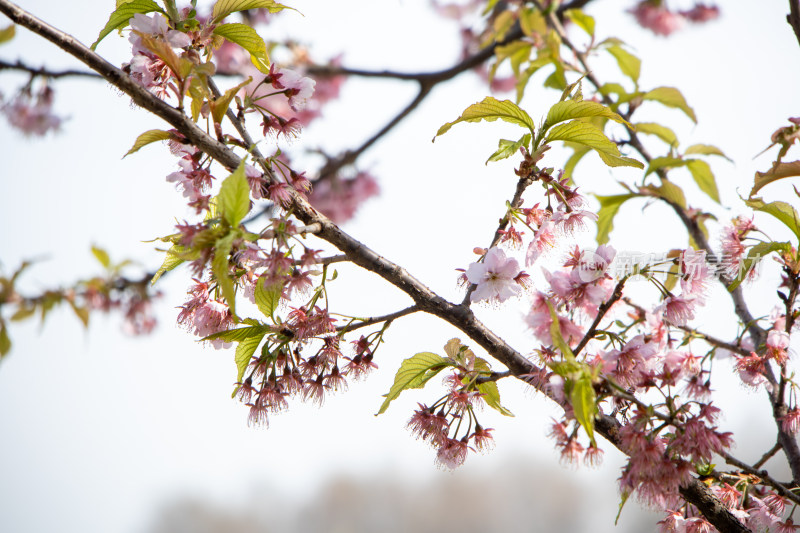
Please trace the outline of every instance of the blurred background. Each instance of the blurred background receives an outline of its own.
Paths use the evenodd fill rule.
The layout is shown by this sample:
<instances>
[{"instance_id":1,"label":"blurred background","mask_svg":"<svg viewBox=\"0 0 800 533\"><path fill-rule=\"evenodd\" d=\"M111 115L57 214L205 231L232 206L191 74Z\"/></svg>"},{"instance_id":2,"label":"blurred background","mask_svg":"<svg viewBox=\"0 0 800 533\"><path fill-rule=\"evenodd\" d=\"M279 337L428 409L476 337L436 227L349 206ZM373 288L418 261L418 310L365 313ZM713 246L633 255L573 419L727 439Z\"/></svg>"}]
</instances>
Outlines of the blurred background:
<instances>
[{"instance_id":1,"label":"blurred background","mask_svg":"<svg viewBox=\"0 0 800 533\"><path fill-rule=\"evenodd\" d=\"M67 308L53 313L44 326L30 322L12 324L13 349L0 366L0 532L240 532L495 531L630 532L653 531L660 517L629 501L615 529L619 500L616 484L623 458L607 445L604 463L598 469L564 467L546 435L557 408L515 383L500 383L503 402L517 416L483 415L497 439L493 452L472 456L454 473L436 469L433 450L413 439L404 427L417 403L437 398L439 390L406 392L381 417L374 416L401 360L421 351L439 351L457 332L427 316L412 316L394 323L376 360L380 371L328 400L322 409L296 402L288 412L271 417L269 430L247 428L247 409L230 397L236 372L232 351L204 347L174 324L191 275L179 269L159 282L163 296L156 311L160 327L149 337L129 337L121 331L119 316L94 315L87 331ZM163 178L176 169L174 157L157 144L121 161L138 134L165 124L133 106L120 92L96 81L71 78L56 82L55 112L68 117L58 133L40 139L23 137L4 123L0 128L0 264L6 274L25 260L38 260L22 279L20 289L34 292L101 272L89 248L100 245L116 260L135 258L142 273L159 266L163 257L149 240L172 232L176 220L190 216L179 193ZM634 25L628 0L595 0L586 10L596 17L599 38L614 35L625 39L643 60L641 87L678 86L699 115L696 126L678 111L642 107L640 120L659 120L674 128L684 146L697 142L717 144L734 162L712 162L726 208L713 205L683 177L689 200L710 210L723 222L744 211L737 194L748 194L754 172L768 168L775 152L753 159L788 117L800 115L796 92L800 79L800 49L785 19L786 1L726 2L719 20L662 38ZM485 82L471 72L441 86L404 122L359 160L378 180L382 194L364 205L345 230L407 269L447 299L460 299L456 270L473 262L472 247L487 245L515 185L514 160L483 166L500 138L518 134L511 125L460 125L431 145L436 129L488 94ZM426 1L296 1L302 15L284 14L268 27L267 39L295 36L320 63L341 54L344 66L422 72L455 65L460 53L459 26L435 15ZM416 86L393 81L354 79L345 82L340 96L292 147L301 167L305 148L321 148L330 154L359 145L415 97ZM715 368L715 403L724 409L723 429L736 433L738 457L753 462L774 443L774 431L766 399L741 387L723 363ZM685 246L686 234L665 208L624 205L611 238L618 250L657 252ZM364 271L343 266L330 294L340 312L366 316L392 312L409 304L405 297ZM90 44L113 10L112 1L63 2L32 0L19 5ZM22 29L12 42L0 46L0 58L58 69L80 66L60 50ZM521 321L524 301L502 309L480 308L480 317L525 354L536 346ZM719 287L696 323L722 337L737 333L729 299ZM610 170L592 156L579 166L575 177L582 190L605 194L620 191ZM772 310L779 272L769 263L746 292L757 316ZM538 89L535 79L521 105L535 118L542 117L559 95ZM112 33L97 50L118 66L130 59L130 43ZM9 99L28 76L0 71L0 92ZM784 229L762 216L756 223L774 238L787 238ZM597 75L620 78L612 61L595 58ZM552 150L545 164L559 167L565 153ZM786 477L778 460L767 464L779 479ZM794 194L777 186L768 195Z\"/></svg>"}]
</instances>

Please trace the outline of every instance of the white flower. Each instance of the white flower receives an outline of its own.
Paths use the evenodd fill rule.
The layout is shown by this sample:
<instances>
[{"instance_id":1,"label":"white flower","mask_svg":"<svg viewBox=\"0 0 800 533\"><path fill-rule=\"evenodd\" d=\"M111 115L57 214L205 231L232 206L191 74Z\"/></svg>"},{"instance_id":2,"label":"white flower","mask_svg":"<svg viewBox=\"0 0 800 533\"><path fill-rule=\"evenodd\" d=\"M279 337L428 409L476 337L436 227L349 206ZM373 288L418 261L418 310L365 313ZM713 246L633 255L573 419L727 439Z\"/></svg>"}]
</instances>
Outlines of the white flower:
<instances>
[{"instance_id":1,"label":"white flower","mask_svg":"<svg viewBox=\"0 0 800 533\"><path fill-rule=\"evenodd\" d=\"M289 90L289 104L293 110L298 111L302 110L305 106L307 101L313 94L316 82L309 78L305 77L290 69L281 68L279 71L281 75L278 82L285 88Z\"/></svg>"},{"instance_id":2,"label":"white flower","mask_svg":"<svg viewBox=\"0 0 800 533\"><path fill-rule=\"evenodd\" d=\"M522 287L514 280L520 272L520 268L516 259L507 257L501 249L493 246L487 253L482 263L473 263L467 268L466 275L469 281L477 286L471 297L471 301L492 300L502 302L520 293Z\"/></svg>"}]
</instances>

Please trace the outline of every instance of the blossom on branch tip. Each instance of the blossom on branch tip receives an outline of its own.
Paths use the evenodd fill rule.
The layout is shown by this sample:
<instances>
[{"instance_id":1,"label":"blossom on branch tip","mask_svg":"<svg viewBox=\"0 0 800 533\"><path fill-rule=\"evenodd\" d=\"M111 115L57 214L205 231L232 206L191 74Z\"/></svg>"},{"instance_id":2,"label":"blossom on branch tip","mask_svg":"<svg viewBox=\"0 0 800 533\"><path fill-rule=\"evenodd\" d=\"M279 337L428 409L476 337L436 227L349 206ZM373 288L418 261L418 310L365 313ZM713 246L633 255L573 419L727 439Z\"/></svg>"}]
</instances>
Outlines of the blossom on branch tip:
<instances>
[{"instance_id":1,"label":"blossom on branch tip","mask_svg":"<svg viewBox=\"0 0 800 533\"><path fill-rule=\"evenodd\" d=\"M469 282L477 286L471 296L471 302L484 300L502 302L519 294L522 288L515 278L522 272L516 259L507 257L501 248L493 247L487 253L482 263L472 263L465 272Z\"/></svg>"}]
</instances>

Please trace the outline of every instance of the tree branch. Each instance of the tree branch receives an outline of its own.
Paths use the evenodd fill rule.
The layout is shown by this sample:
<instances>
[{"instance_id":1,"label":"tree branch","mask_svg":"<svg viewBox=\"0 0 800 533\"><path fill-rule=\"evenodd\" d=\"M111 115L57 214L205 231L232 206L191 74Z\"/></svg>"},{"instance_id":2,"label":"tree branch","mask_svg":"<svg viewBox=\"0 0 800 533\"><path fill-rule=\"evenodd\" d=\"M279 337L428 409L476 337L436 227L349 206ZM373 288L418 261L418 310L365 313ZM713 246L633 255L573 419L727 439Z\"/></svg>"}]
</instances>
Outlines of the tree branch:
<instances>
[{"instance_id":1,"label":"tree branch","mask_svg":"<svg viewBox=\"0 0 800 533\"><path fill-rule=\"evenodd\" d=\"M58 71L50 70L43 66L38 68L30 66L19 60L13 63L0 59L0 70L15 70L27 72L33 76L41 76L51 78L78 77L85 77L97 79L102 78L99 74L92 72L75 70L71 69Z\"/></svg>"},{"instance_id":2,"label":"tree branch","mask_svg":"<svg viewBox=\"0 0 800 533\"><path fill-rule=\"evenodd\" d=\"M389 314L372 318L360 319L356 319L358 322L335 328L337 332L343 333L352 331L375 324L383 322L390 322L396 319L419 311L418 306L413 305L405 309Z\"/></svg>"}]
</instances>

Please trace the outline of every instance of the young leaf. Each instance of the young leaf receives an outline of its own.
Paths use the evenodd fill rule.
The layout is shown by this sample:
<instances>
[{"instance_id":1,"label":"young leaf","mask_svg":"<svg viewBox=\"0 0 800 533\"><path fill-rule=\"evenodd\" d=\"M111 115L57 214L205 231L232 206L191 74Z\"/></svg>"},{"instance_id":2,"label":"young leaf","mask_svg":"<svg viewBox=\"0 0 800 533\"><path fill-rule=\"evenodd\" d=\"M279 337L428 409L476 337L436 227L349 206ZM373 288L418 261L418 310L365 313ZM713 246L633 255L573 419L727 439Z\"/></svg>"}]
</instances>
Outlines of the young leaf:
<instances>
[{"instance_id":1,"label":"young leaf","mask_svg":"<svg viewBox=\"0 0 800 533\"><path fill-rule=\"evenodd\" d=\"M283 286L278 282L266 288L266 277L262 276L258 281L255 290L255 300L260 312L275 321L274 313L280 302L283 290Z\"/></svg>"},{"instance_id":2,"label":"young leaf","mask_svg":"<svg viewBox=\"0 0 800 533\"><path fill-rule=\"evenodd\" d=\"M573 381L570 396L570 400L576 420L578 421L587 433L592 444L595 445L594 432L594 423L597 412L596 395L592 382L591 375L585 368L580 377Z\"/></svg>"},{"instance_id":3,"label":"young leaf","mask_svg":"<svg viewBox=\"0 0 800 533\"><path fill-rule=\"evenodd\" d=\"M222 36L229 41L239 45L250 53L252 62L262 73L269 74L270 62L265 42L252 27L239 23L229 23L217 26L213 31L214 34Z\"/></svg>"},{"instance_id":4,"label":"young leaf","mask_svg":"<svg viewBox=\"0 0 800 533\"><path fill-rule=\"evenodd\" d=\"M720 202L719 192L715 180L715 178L708 163L699 159L688 159L687 166L699 188L715 201L718 203Z\"/></svg>"},{"instance_id":5,"label":"young leaf","mask_svg":"<svg viewBox=\"0 0 800 533\"><path fill-rule=\"evenodd\" d=\"M564 164L563 173L564 178L572 179L572 175L576 166L585 155L590 152L590 148L584 145L568 143L565 143L565 146L573 149L573 153Z\"/></svg>"},{"instance_id":6,"label":"young leaf","mask_svg":"<svg viewBox=\"0 0 800 533\"><path fill-rule=\"evenodd\" d=\"M731 161L720 149L712 145L702 144L693 144L684 151L684 155L714 155L719 156Z\"/></svg>"},{"instance_id":7,"label":"young leaf","mask_svg":"<svg viewBox=\"0 0 800 533\"><path fill-rule=\"evenodd\" d=\"M684 112L693 122L697 123L697 119L693 109L688 104L682 94L678 89L670 87L659 87L643 94L642 99L647 100L656 101L668 107L677 108Z\"/></svg>"},{"instance_id":8,"label":"young leaf","mask_svg":"<svg viewBox=\"0 0 800 533\"><path fill-rule=\"evenodd\" d=\"M217 23L232 13L252 9L266 9L270 13L276 13L288 7L278 3L273 0L218 0L214 6L212 13L212 22Z\"/></svg>"},{"instance_id":9,"label":"young leaf","mask_svg":"<svg viewBox=\"0 0 800 533\"><path fill-rule=\"evenodd\" d=\"M95 50L100 41L113 31L127 27L131 18L136 14L144 14L156 11L163 13L163 10L152 0L132 0L118 5L114 12L110 16L108 21L96 40L91 46L91 50Z\"/></svg>"},{"instance_id":10,"label":"young leaf","mask_svg":"<svg viewBox=\"0 0 800 533\"><path fill-rule=\"evenodd\" d=\"M235 290L233 280L229 273L229 264L228 259L232 246L233 241L236 237L236 233L232 232L216 241L214 256L212 262L212 270L216 279L217 283L221 290L223 297L230 309L231 313L235 316Z\"/></svg>"},{"instance_id":11,"label":"young leaf","mask_svg":"<svg viewBox=\"0 0 800 533\"><path fill-rule=\"evenodd\" d=\"M236 86L229 89L217 99L209 100L209 105L214 122L217 124L221 123L229 107L231 102L241 88L245 86L252 81L252 77L248 77L247 79Z\"/></svg>"},{"instance_id":12,"label":"young leaf","mask_svg":"<svg viewBox=\"0 0 800 533\"><path fill-rule=\"evenodd\" d=\"M551 321L550 332L554 345L559 349L566 360L570 362L575 361L575 357L571 349L568 344L564 339L561 333L560 326L559 317L554 307L548 299L546 302L550 312L552 323Z\"/></svg>"},{"instance_id":13,"label":"young leaf","mask_svg":"<svg viewBox=\"0 0 800 533\"><path fill-rule=\"evenodd\" d=\"M655 196L659 197L684 208L686 207L686 201L685 196L681 188L669 181L663 181L660 186L646 186L641 188L642 192L647 192Z\"/></svg>"},{"instance_id":14,"label":"young leaf","mask_svg":"<svg viewBox=\"0 0 800 533\"><path fill-rule=\"evenodd\" d=\"M569 9L563 13L567 17L590 36L593 37L595 30L595 21L593 17L585 13L579 9Z\"/></svg>"},{"instance_id":15,"label":"young leaf","mask_svg":"<svg viewBox=\"0 0 800 533\"><path fill-rule=\"evenodd\" d=\"M166 253L163 263L153 277L150 283L153 285L163 274L172 270L184 262L186 260L180 256L185 249L181 246L177 245L173 245Z\"/></svg>"},{"instance_id":16,"label":"young leaf","mask_svg":"<svg viewBox=\"0 0 800 533\"><path fill-rule=\"evenodd\" d=\"M260 323L251 319L246 319L246 321L255 322L255 324L250 326L221 331L207 336L201 339L201 341L221 340L224 342L241 342L250 338L265 335L268 329Z\"/></svg>"},{"instance_id":17,"label":"young leaf","mask_svg":"<svg viewBox=\"0 0 800 533\"><path fill-rule=\"evenodd\" d=\"M565 100L557 103L550 108L542 130L546 131L555 124L569 120L580 118L597 117L601 117L610 119L616 122L630 126L630 124L618 114L612 111L607 107L597 102L589 101L585 101Z\"/></svg>"},{"instance_id":18,"label":"young leaf","mask_svg":"<svg viewBox=\"0 0 800 533\"><path fill-rule=\"evenodd\" d=\"M623 195L603 196L596 196L600 204L600 208L598 212L597 231L597 244L605 244L609 239L609 235L613 228L613 219L624 202L636 196L635 194L621 194Z\"/></svg>"},{"instance_id":19,"label":"young leaf","mask_svg":"<svg viewBox=\"0 0 800 533\"><path fill-rule=\"evenodd\" d=\"M245 173L244 166L245 162L242 160L236 170L223 181L217 199L217 207L223 219L233 228L237 227L247 214L250 208L250 190Z\"/></svg>"},{"instance_id":20,"label":"young leaf","mask_svg":"<svg viewBox=\"0 0 800 533\"><path fill-rule=\"evenodd\" d=\"M550 130L545 140L547 143L560 140L581 144L594 149L609 166L631 166L643 169L642 163L630 158L622 157L615 143L608 139L600 129L589 123L575 120L557 125Z\"/></svg>"},{"instance_id":21,"label":"young leaf","mask_svg":"<svg viewBox=\"0 0 800 533\"><path fill-rule=\"evenodd\" d=\"M131 148L123 157L123 159L129 155L136 152L143 147L154 142L166 140L170 139L171 135L168 131L153 129L140 134Z\"/></svg>"},{"instance_id":22,"label":"young leaf","mask_svg":"<svg viewBox=\"0 0 800 533\"><path fill-rule=\"evenodd\" d=\"M479 122L483 120L491 122L499 119L510 123L519 125L527 128L531 131L531 135L535 133L535 124L532 118L527 113L514 103L508 100L499 101L492 97L486 97L483 101L469 106L456 120L445 124L439 129L434 138L446 133L452 126L460 122Z\"/></svg>"},{"instance_id":23,"label":"young leaf","mask_svg":"<svg viewBox=\"0 0 800 533\"><path fill-rule=\"evenodd\" d=\"M15 26L16 25L12 24L7 27L0 30L0 44L10 41L15 35Z\"/></svg>"},{"instance_id":24,"label":"young leaf","mask_svg":"<svg viewBox=\"0 0 800 533\"><path fill-rule=\"evenodd\" d=\"M678 142L676 134L669 128L656 123L639 123L634 124L635 130L640 133L648 134L657 136L671 147L677 146Z\"/></svg>"},{"instance_id":25,"label":"young leaf","mask_svg":"<svg viewBox=\"0 0 800 533\"><path fill-rule=\"evenodd\" d=\"M744 201L748 206L754 209L768 213L782 222L800 239L800 218L796 210L788 203L780 201L766 203L760 198L754 198Z\"/></svg>"},{"instance_id":26,"label":"young leaf","mask_svg":"<svg viewBox=\"0 0 800 533\"><path fill-rule=\"evenodd\" d=\"M503 406L501 404L499 390L495 381L489 381L477 384L477 390L481 393L484 400L488 406L496 410L505 416L514 417L513 413Z\"/></svg>"},{"instance_id":27,"label":"young leaf","mask_svg":"<svg viewBox=\"0 0 800 533\"><path fill-rule=\"evenodd\" d=\"M500 138L498 150L490 156L485 163L497 161L508 158L518 152L521 146L528 146L531 139L531 134L526 134L517 141L512 141Z\"/></svg>"},{"instance_id":28,"label":"young leaf","mask_svg":"<svg viewBox=\"0 0 800 533\"><path fill-rule=\"evenodd\" d=\"M637 85L640 74L641 64L641 60L617 44L607 47L607 50L615 59L622 73L629 78Z\"/></svg>"},{"instance_id":29,"label":"young leaf","mask_svg":"<svg viewBox=\"0 0 800 533\"><path fill-rule=\"evenodd\" d=\"M762 242L755 245L749 249L747 257L745 257L740 265L738 275L732 281L728 288L729 291L733 291L747 276L751 269L755 268L758 263L767 255L772 252L779 251L787 251L791 250L791 244L788 242Z\"/></svg>"},{"instance_id":30,"label":"young leaf","mask_svg":"<svg viewBox=\"0 0 800 533\"><path fill-rule=\"evenodd\" d=\"M109 254L104 250L98 247L92 246L91 249L92 253L98 261L104 268L108 269L111 266Z\"/></svg>"},{"instance_id":31,"label":"young leaf","mask_svg":"<svg viewBox=\"0 0 800 533\"><path fill-rule=\"evenodd\" d=\"M241 383L245 372L253 354L260 344L266 333L259 333L259 334L243 339L237 346L235 353L235 361L237 368L237 382Z\"/></svg>"},{"instance_id":32,"label":"young leaf","mask_svg":"<svg viewBox=\"0 0 800 533\"><path fill-rule=\"evenodd\" d=\"M7 329L4 321L0 320L0 361L6 355L10 352L11 346L11 341L8 335Z\"/></svg>"},{"instance_id":33,"label":"young leaf","mask_svg":"<svg viewBox=\"0 0 800 533\"><path fill-rule=\"evenodd\" d=\"M391 402L399 396L403 390L421 388L432 378L449 365L448 360L432 353L426 352L422 352L404 360L399 368L392 386L377 414L381 414L385 412Z\"/></svg>"},{"instance_id":34,"label":"young leaf","mask_svg":"<svg viewBox=\"0 0 800 533\"><path fill-rule=\"evenodd\" d=\"M645 175L646 176L657 170L664 168L674 168L684 166L688 164L688 160L684 160L679 158L667 156L653 158L649 163Z\"/></svg>"},{"instance_id":35,"label":"young leaf","mask_svg":"<svg viewBox=\"0 0 800 533\"><path fill-rule=\"evenodd\" d=\"M788 163L779 163L766 172L756 172L753 188L750 193L751 198L762 188L768 184L783 178L796 176L800 176L800 161L795 161Z\"/></svg>"},{"instance_id":36,"label":"young leaf","mask_svg":"<svg viewBox=\"0 0 800 533\"><path fill-rule=\"evenodd\" d=\"M77 306L75 302L69 299L68 301L75 314L79 319L85 328L88 328L89 322L89 312L87 308Z\"/></svg>"}]
</instances>

